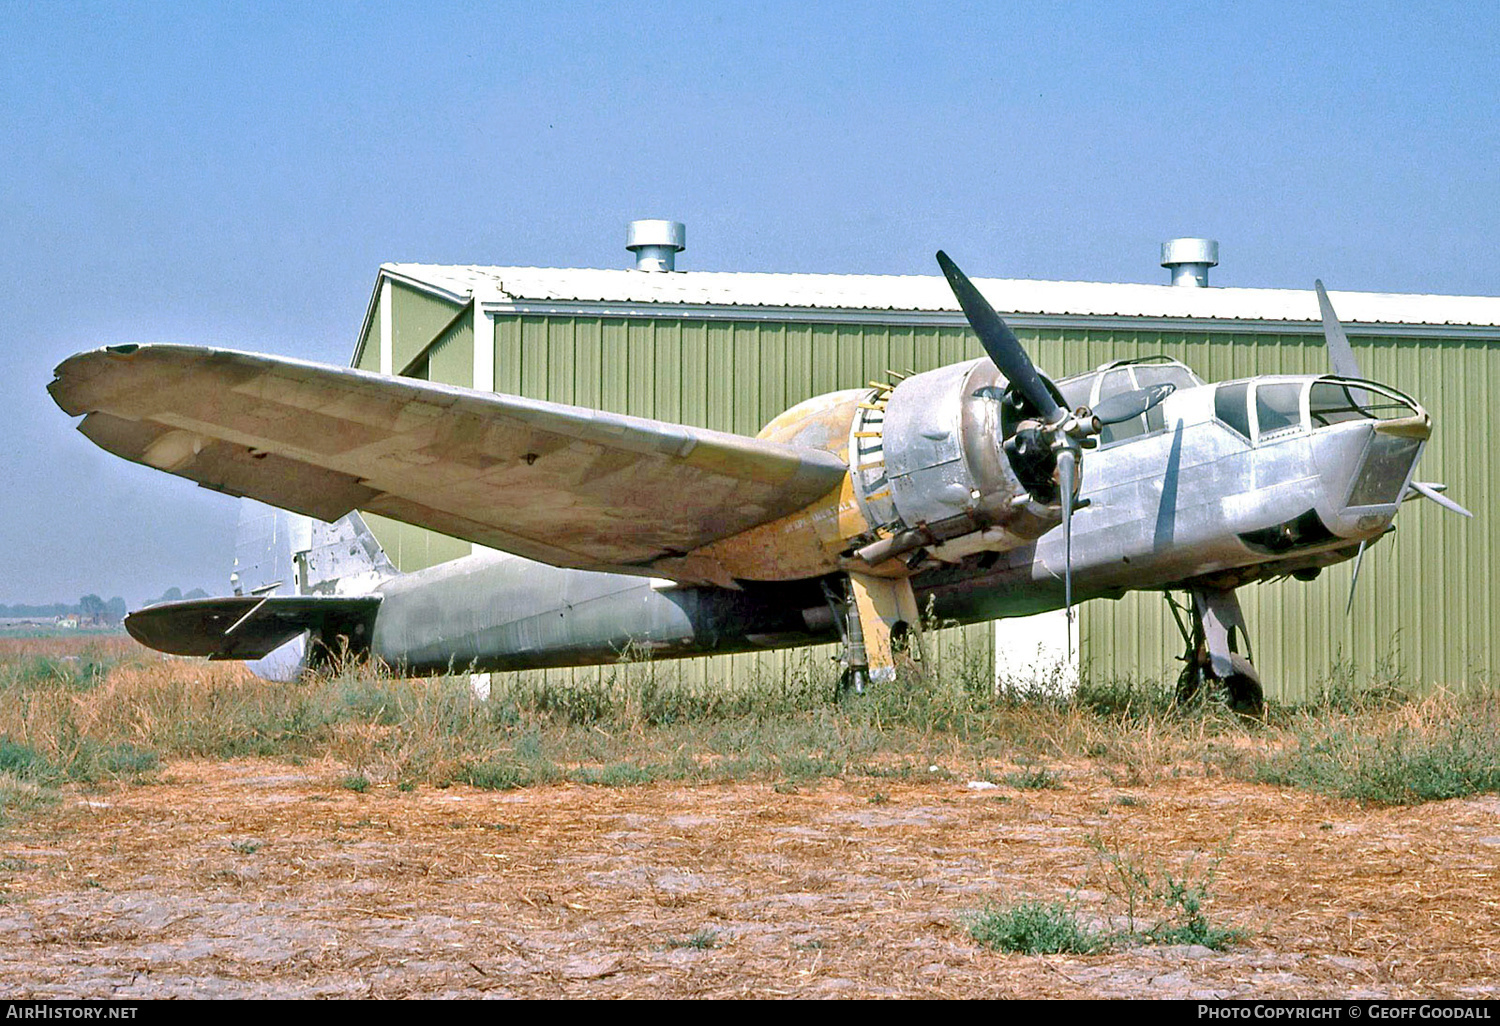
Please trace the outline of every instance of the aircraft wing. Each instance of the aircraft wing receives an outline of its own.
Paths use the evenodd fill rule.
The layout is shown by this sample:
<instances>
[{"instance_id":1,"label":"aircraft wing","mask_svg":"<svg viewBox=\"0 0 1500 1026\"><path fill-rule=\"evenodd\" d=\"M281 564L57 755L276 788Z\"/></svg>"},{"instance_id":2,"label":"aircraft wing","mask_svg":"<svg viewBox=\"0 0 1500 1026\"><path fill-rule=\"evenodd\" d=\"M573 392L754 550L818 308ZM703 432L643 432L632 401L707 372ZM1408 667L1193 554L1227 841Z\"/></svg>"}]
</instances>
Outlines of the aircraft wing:
<instances>
[{"instance_id":1,"label":"aircraft wing","mask_svg":"<svg viewBox=\"0 0 1500 1026\"><path fill-rule=\"evenodd\" d=\"M832 453L629 416L277 357L198 347L155 345L110 347L77 355L60 364L48 391L68 414L85 416L78 429L105 450L232 495L248 497L329 521L357 508L557 566L688 578L669 569L652 571L654 561L681 568L683 553L807 506L842 483L846 465Z\"/></svg>"}]
</instances>

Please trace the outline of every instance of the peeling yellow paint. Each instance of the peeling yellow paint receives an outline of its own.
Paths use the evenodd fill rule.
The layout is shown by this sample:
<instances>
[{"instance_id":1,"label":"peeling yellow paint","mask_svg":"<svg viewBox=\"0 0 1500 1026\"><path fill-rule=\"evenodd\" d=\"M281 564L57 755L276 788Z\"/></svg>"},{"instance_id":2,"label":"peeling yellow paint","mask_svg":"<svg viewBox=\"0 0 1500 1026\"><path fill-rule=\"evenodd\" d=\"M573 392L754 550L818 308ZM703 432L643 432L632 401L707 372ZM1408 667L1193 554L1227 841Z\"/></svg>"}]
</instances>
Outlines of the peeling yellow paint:
<instances>
[{"instance_id":1,"label":"peeling yellow paint","mask_svg":"<svg viewBox=\"0 0 1500 1026\"><path fill-rule=\"evenodd\" d=\"M746 580L786 580L817 576L842 569L840 555L852 540L870 529L856 502L851 479L846 475L838 487L803 509L696 550L690 556L717 563L735 577ZM860 403L868 397L868 390L858 389L822 395L793 407L768 423L756 437L788 444L820 448L846 459L850 426Z\"/></svg>"}]
</instances>

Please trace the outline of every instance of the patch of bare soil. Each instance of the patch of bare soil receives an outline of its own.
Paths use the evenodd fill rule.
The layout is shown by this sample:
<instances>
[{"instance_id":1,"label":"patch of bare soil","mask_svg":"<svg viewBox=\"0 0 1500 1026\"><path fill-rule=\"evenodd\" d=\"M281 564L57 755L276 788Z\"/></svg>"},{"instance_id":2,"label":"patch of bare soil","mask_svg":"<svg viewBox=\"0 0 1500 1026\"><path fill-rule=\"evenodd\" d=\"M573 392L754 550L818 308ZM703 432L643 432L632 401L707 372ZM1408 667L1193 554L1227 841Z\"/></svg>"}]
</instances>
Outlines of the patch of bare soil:
<instances>
[{"instance_id":1,"label":"patch of bare soil","mask_svg":"<svg viewBox=\"0 0 1500 1026\"><path fill-rule=\"evenodd\" d=\"M95 998L215 996L480 997L929 996L952 997L1494 997L1500 994L1500 800L1485 798L1381 810L1227 780L1170 779L1150 788L1119 788L1087 766L1068 767L1059 790L973 789L955 782L828 781L786 794L766 784L608 788L567 785L503 791L374 788L363 795L339 787L344 768L245 761L172 763L155 784L66 793L62 802L0 832L0 996ZM1217 858L1211 921L1249 934L1230 949L1136 946L1090 956L1026 956L985 951L968 938L959 918L987 901L1064 900L1105 915L1097 840L1170 868Z\"/></svg>"}]
</instances>

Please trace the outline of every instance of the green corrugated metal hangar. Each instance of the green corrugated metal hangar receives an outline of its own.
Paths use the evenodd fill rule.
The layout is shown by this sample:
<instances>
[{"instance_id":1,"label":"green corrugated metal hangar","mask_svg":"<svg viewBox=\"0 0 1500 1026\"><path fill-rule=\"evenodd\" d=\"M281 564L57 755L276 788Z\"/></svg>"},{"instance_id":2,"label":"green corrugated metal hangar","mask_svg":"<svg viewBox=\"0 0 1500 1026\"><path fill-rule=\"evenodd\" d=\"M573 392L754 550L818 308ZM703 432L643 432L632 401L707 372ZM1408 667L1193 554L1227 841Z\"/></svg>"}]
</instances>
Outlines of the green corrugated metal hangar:
<instances>
[{"instance_id":1,"label":"green corrugated metal hangar","mask_svg":"<svg viewBox=\"0 0 1500 1026\"><path fill-rule=\"evenodd\" d=\"M942 277L697 272L654 269L556 269L391 263L381 266L352 362L361 368L753 435L776 414L811 396L983 355ZM1500 299L1331 292L1365 376L1409 392L1429 409L1437 426L1418 473L1423 480L1443 481L1476 518L1463 521L1424 501L1406 506L1395 533L1374 546L1365 558L1351 615L1344 615L1353 564L1340 564L1311 582L1288 581L1243 588L1240 594L1267 693L1295 701L1338 673L1399 673L1408 680L1453 685L1487 676L1495 665L1500 625L1500 582L1492 570L1500 538L1495 496L1500 425L1491 405L1500 394ZM982 279L977 283L1053 380L1112 361L1163 353L1185 363L1208 381L1275 373L1324 373L1329 365L1313 291ZM1094 679L1175 675L1182 642L1161 594L1134 593L1121 600L1088 602L1080 613L1081 664ZM409 571L470 553L470 544L372 516L372 526L398 568ZM795 652L696 660L689 672L706 675L782 668ZM940 649L989 662L997 632L986 624L949 631Z\"/></svg>"}]
</instances>

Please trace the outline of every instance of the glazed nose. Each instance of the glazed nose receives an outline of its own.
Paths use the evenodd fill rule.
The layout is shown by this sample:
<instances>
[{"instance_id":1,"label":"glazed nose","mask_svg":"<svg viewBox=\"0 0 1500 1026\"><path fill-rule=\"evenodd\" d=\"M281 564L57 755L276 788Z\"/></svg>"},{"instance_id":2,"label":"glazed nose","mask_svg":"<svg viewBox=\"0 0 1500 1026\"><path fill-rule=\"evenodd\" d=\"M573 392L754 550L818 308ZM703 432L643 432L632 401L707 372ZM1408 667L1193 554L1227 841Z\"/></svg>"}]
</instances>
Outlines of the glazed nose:
<instances>
[{"instance_id":1,"label":"glazed nose","mask_svg":"<svg viewBox=\"0 0 1500 1026\"><path fill-rule=\"evenodd\" d=\"M1356 473L1345 507L1387 506L1399 502L1406 482L1430 432L1430 422L1419 431L1395 433L1383 430L1389 422L1375 425Z\"/></svg>"}]
</instances>

